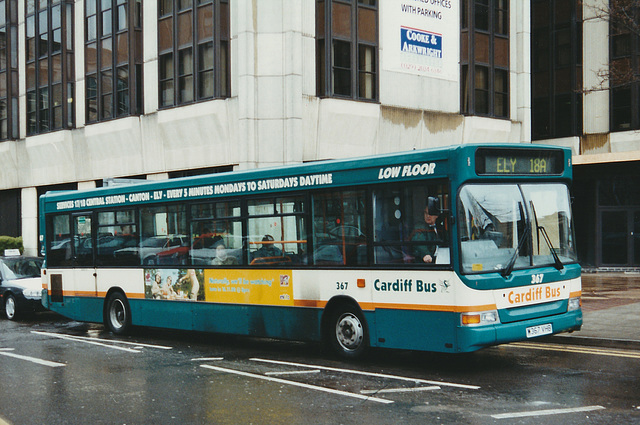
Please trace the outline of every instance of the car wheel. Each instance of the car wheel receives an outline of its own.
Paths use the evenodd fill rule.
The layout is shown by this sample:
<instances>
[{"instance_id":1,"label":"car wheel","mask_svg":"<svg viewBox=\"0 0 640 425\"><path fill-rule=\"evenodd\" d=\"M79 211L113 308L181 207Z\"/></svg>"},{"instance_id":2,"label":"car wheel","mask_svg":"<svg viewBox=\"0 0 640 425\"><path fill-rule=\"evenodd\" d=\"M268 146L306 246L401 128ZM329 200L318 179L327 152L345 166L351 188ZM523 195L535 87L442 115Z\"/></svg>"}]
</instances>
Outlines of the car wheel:
<instances>
[{"instance_id":1,"label":"car wheel","mask_svg":"<svg viewBox=\"0 0 640 425\"><path fill-rule=\"evenodd\" d=\"M104 317L104 324L112 333L120 335L129 332L131 327L131 310L127 299L121 292L113 292L107 299Z\"/></svg>"},{"instance_id":2,"label":"car wheel","mask_svg":"<svg viewBox=\"0 0 640 425\"><path fill-rule=\"evenodd\" d=\"M9 294L5 297L5 314L8 320L15 320L18 316L18 312L16 300L14 296L15 295Z\"/></svg>"},{"instance_id":3,"label":"car wheel","mask_svg":"<svg viewBox=\"0 0 640 425\"><path fill-rule=\"evenodd\" d=\"M328 336L331 347L335 353L341 357L351 359L357 358L363 355L368 346L368 335L364 318L361 312L357 308L347 305L338 308L331 313L330 320L328 324Z\"/></svg>"}]
</instances>

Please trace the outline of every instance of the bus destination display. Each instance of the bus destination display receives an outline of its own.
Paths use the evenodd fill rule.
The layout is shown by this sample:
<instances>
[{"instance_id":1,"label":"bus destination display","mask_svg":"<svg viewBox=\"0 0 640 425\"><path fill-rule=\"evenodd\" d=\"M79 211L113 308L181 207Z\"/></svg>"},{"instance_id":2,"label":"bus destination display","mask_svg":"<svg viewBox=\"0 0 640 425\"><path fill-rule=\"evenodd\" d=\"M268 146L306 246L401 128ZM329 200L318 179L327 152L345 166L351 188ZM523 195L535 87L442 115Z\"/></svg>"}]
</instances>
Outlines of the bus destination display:
<instances>
[{"instance_id":1,"label":"bus destination display","mask_svg":"<svg viewBox=\"0 0 640 425\"><path fill-rule=\"evenodd\" d=\"M564 156L562 151L554 151L503 149L478 149L476 152L476 171L478 175L558 175L563 173L563 163Z\"/></svg>"}]
</instances>

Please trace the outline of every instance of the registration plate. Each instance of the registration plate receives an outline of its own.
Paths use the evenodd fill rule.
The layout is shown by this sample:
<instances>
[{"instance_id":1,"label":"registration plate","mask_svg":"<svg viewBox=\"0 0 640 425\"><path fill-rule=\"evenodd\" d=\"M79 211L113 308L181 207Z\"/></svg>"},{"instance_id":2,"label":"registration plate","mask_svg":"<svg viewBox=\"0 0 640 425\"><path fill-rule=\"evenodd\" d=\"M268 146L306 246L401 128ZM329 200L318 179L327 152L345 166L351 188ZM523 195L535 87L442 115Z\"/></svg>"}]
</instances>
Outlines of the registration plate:
<instances>
[{"instance_id":1,"label":"registration plate","mask_svg":"<svg viewBox=\"0 0 640 425\"><path fill-rule=\"evenodd\" d=\"M526 332L527 338L530 338L545 335L552 334L553 332L551 323L547 324L535 326L534 326L526 328Z\"/></svg>"}]
</instances>

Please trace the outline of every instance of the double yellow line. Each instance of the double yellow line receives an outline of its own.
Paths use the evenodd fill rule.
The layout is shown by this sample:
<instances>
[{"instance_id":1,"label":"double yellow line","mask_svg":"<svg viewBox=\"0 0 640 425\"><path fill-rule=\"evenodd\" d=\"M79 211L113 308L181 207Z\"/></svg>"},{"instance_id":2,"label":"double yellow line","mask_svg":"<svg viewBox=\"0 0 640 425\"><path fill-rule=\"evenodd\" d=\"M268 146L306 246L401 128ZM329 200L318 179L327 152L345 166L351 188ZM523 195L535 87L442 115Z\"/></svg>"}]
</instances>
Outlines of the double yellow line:
<instances>
[{"instance_id":1,"label":"double yellow line","mask_svg":"<svg viewBox=\"0 0 640 425\"><path fill-rule=\"evenodd\" d=\"M626 358L640 359L640 352L636 351L601 348L593 347L555 344L551 344L528 342L520 342L516 343L512 343L502 346L505 347L520 348L553 351L577 353Z\"/></svg>"}]
</instances>

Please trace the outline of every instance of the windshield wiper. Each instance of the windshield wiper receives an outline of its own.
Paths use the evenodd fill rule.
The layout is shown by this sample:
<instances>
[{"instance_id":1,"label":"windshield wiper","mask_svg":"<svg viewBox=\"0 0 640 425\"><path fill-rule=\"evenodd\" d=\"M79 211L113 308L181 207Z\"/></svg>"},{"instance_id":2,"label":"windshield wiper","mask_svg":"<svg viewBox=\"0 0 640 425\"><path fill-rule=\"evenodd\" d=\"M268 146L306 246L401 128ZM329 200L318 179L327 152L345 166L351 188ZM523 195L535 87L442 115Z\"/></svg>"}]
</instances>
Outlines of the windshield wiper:
<instances>
[{"instance_id":1,"label":"windshield wiper","mask_svg":"<svg viewBox=\"0 0 640 425\"><path fill-rule=\"evenodd\" d=\"M556 250L553 246L547 233L546 229L542 226L537 226L538 230L541 230L545 240L549 248L554 260L554 267L558 270L560 270L564 268L564 266L562 262L556 252Z\"/></svg>"},{"instance_id":2,"label":"windshield wiper","mask_svg":"<svg viewBox=\"0 0 640 425\"><path fill-rule=\"evenodd\" d=\"M556 250L552 243L544 226L539 225L537 215L533 201L530 201L530 206L533 213L536 225L538 246L538 253L540 253L539 242L540 238L538 237L541 230L543 237L550 250L552 256L554 260L554 266L558 271L564 268L563 264L556 252Z\"/></svg>"},{"instance_id":3,"label":"windshield wiper","mask_svg":"<svg viewBox=\"0 0 640 425\"><path fill-rule=\"evenodd\" d=\"M501 274L505 278L509 276L512 272L519 254L519 252L531 231L529 225L526 225L524 231L519 240L515 251L512 257L507 265L503 270Z\"/></svg>"}]
</instances>

